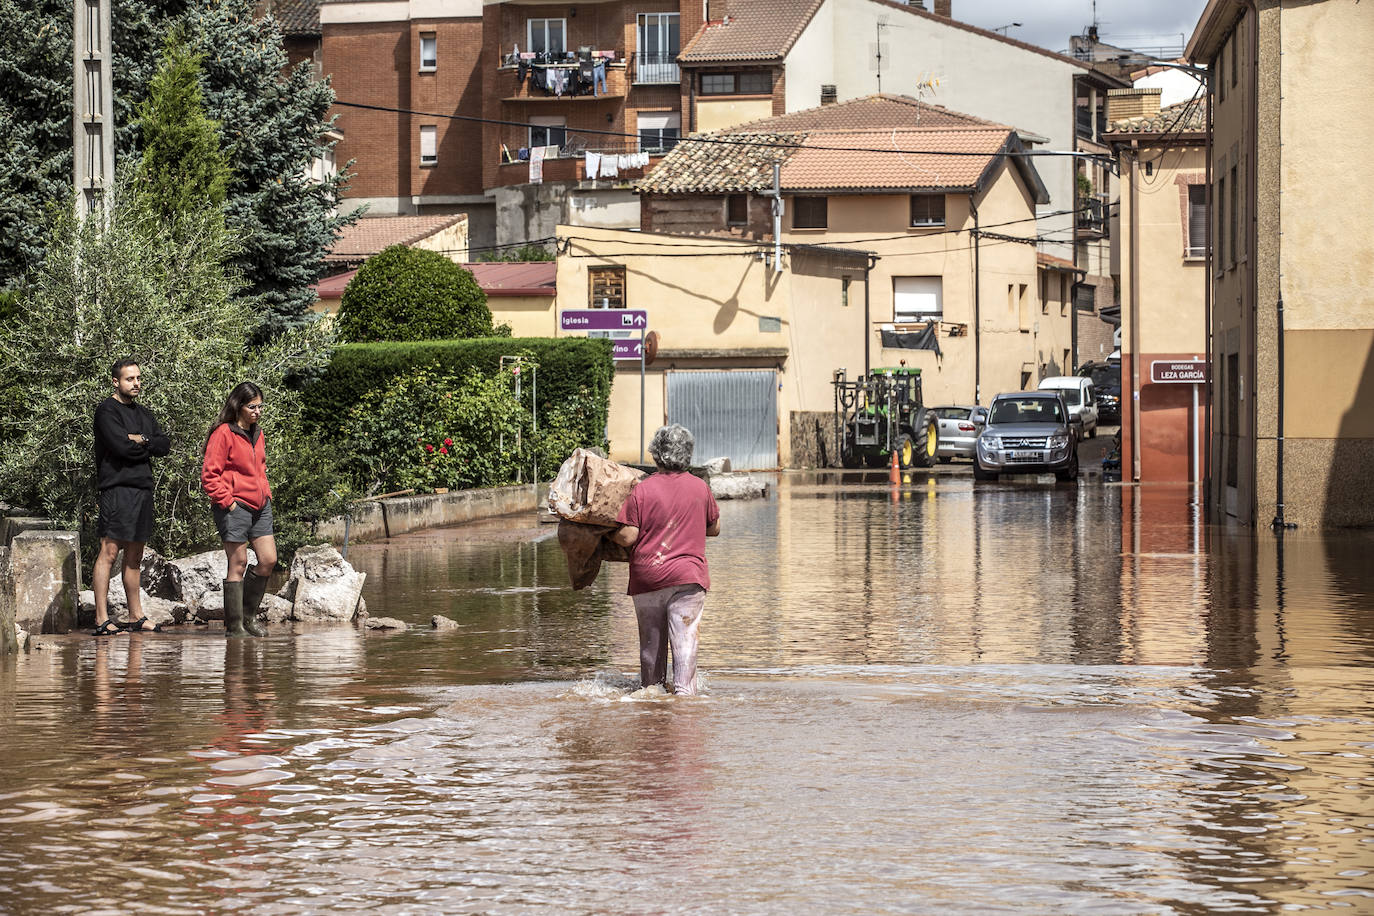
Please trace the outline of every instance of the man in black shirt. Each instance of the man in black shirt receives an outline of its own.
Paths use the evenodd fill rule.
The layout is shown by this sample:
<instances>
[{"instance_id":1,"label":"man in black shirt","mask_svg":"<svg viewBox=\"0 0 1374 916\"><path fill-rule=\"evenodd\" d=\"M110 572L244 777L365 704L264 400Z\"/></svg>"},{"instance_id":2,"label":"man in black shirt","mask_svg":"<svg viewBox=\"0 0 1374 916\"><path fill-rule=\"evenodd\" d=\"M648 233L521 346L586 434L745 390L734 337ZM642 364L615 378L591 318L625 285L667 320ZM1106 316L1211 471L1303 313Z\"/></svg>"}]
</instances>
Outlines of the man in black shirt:
<instances>
[{"instance_id":1,"label":"man in black shirt","mask_svg":"<svg viewBox=\"0 0 1374 916\"><path fill-rule=\"evenodd\" d=\"M97 525L100 547L92 574L97 626L95 636L110 635L119 632L119 626L108 616L108 587L114 561L121 548L124 552L122 578L130 614L128 629L133 632L160 631L160 627L146 620L142 610L140 592L141 559L153 526L153 480L150 457L168 455L170 442L151 413L135 401L141 392L140 366L132 360L121 360L112 366L111 377L114 393L97 406L94 419L94 451L98 478L99 510Z\"/></svg>"}]
</instances>

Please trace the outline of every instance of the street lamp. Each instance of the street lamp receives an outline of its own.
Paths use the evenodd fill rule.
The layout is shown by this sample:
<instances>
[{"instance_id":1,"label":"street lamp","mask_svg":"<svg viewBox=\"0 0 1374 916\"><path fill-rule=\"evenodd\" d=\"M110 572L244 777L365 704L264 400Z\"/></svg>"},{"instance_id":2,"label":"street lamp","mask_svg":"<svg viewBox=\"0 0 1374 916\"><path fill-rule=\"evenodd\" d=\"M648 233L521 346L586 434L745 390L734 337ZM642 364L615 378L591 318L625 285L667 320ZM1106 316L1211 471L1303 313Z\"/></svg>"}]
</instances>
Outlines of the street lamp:
<instances>
[{"instance_id":1,"label":"street lamp","mask_svg":"<svg viewBox=\"0 0 1374 916\"><path fill-rule=\"evenodd\" d=\"M1002 33L1004 36L1008 34L1009 29L1013 27L1020 27L1024 24L1020 22L1014 22L1009 24L997 27L991 30L993 31Z\"/></svg>"}]
</instances>

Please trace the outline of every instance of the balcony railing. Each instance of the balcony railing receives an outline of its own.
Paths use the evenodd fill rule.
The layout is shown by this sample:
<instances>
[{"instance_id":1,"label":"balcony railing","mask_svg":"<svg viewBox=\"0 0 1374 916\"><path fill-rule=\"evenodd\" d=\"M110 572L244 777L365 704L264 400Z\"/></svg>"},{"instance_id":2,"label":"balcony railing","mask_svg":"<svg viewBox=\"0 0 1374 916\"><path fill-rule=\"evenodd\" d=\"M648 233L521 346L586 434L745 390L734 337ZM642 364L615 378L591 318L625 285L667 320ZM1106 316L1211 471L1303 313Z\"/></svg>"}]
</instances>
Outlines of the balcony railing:
<instances>
[{"instance_id":1,"label":"balcony railing","mask_svg":"<svg viewBox=\"0 0 1374 916\"><path fill-rule=\"evenodd\" d=\"M1077 214L1077 226L1079 230L1103 236L1107 234L1109 211L1109 203L1100 197L1082 197L1078 199Z\"/></svg>"},{"instance_id":2,"label":"balcony railing","mask_svg":"<svg viewBox=\"0 0 1374 916\"><path fill-rule=\"evenodd\" d=\"M635 58L634 82L638 84L678 84L680 80L680 70L674 55L636 53Z\"/></svg>"}]
</instances>

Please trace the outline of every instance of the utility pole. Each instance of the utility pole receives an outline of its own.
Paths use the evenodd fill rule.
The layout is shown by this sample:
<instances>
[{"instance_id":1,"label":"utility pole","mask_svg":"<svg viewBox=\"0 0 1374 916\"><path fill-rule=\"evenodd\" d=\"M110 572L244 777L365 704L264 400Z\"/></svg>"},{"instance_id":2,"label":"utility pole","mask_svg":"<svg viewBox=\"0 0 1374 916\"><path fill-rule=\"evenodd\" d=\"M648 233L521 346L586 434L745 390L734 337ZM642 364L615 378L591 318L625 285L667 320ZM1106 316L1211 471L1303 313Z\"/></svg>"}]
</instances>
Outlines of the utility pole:
<instances>
[{"instance_id":1,"label":"utility pole","mask_svg":"<svg viewBox=\"0 0 1374 916\"><path fill-rule=\"evenodd\" d=\"M76 192L78 216L83 219L92 212L101 209L103 195L112 182L114 171L114 132L112 72L111 0L74 0L73 97L73 131L74 187Z\"/></svg>"}]
</instances>

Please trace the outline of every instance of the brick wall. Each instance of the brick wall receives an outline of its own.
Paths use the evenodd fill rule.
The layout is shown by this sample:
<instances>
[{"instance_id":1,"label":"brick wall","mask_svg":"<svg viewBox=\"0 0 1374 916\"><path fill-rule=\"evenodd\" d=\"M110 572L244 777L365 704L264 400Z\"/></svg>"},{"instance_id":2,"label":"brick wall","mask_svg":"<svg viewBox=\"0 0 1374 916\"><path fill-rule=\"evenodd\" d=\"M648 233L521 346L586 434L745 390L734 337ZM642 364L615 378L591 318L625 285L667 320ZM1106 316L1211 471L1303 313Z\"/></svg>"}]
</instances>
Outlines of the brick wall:
<instances>
[{"instance_id":1,"label":"brick wall","mask_svg":"<svg viewBox=\"0 0 1374 916\"><path fill-rule=\"evenodd\" d=\"M418 70L411 75L411 110L439 114L478 115L481 110L483 21L475 17L438 20L414 20L409 23L410 58ZM483 193L482 174L478 155L482 140L482 125L478 122L413 116L410 135L411 152L409 160L412 193L416 195L473 195ZM419 164L419 126L432 123L436 128L437 164L423 167ZM421 33L433 33L436 38L436 69L431 72L418 72L419 42Z\"/></svg>"},{"instance_id":2,"label":"brick wall","mask_svg":"<svg viewBox=\"0 0 1374 916\"><path fill-rule=\"evenodd\" d=\"M337 99L389 108L409 108L412 71L407 33L395 22L323 26L322 44L324 71L330 74ZM352 176L346 193L348 197L409 197L411 193L411 155L410 118L405 115L335 106L337 128L344 133L335 150L340 166L352 159Z\"/></svg>"}]
</instances>

